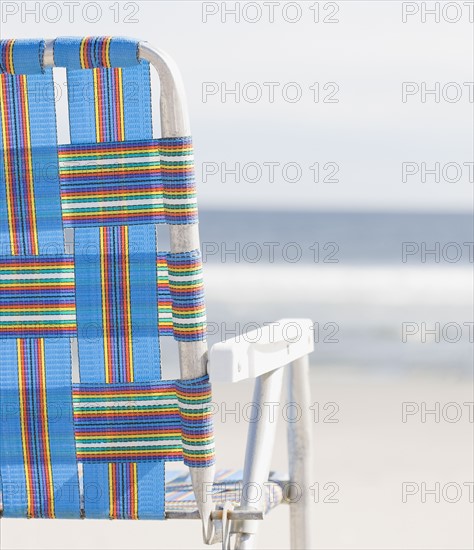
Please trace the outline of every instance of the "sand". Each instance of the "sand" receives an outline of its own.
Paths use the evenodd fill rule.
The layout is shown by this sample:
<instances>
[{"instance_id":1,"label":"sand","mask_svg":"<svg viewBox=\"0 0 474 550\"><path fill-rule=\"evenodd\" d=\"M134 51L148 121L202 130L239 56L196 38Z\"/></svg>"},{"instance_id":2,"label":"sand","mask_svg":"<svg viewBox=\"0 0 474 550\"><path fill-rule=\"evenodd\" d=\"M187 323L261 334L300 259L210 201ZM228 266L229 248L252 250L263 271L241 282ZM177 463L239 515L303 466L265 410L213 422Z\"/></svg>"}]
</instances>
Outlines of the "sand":
<instances>
[{"instance_id":1,"label":"sand","mask_svg":"<svg viewBox=\"0 0 474 550\"><path fill-rule=\"evenodd\" d=\"M312 505L314 549L421 549L470 549L473 545L473 426L467 403L473 402L472 382L465 378L434 375L422 371L399 375L345 368L325 368L313 365L311 373L312 398L319 407L319 421L314 421L314 482L319 489L319 502ZM146 522L1 520L1 549L126 549L205 548L200 541L200 525L198 521ZM234 386L215 385L214 399L221 406L221 414L215 415L218 467L240 467L243 462L247 422L230 414L222 416L222 403L227 402L229 411L238 402L241 408L251 400L251 385L245 382ZM289 548L289 508L285 505L273 511L262 524L257 547L278 549ZM287 469L285 422L279 422L273 467L281 472ZM427 414L422 423L421 408L432 409L439 403L440 418ZM408 414L402 422L403 402Z\"/></svg>"}]
</instances>

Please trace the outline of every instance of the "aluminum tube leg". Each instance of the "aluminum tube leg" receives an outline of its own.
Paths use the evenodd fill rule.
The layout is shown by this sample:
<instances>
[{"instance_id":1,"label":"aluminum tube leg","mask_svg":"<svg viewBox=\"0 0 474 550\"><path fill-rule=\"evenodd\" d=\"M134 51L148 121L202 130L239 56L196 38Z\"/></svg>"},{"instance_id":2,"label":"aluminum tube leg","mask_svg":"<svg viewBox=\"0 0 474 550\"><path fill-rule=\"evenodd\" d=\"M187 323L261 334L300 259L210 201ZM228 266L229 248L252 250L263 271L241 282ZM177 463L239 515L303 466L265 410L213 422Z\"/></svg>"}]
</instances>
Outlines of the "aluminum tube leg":
<instances>
[{"instance_id":1,"label":"aluminum tube leg","mask_svg":"<svg viewBox=\"0 0 474 550\"><path fill-rule=\"evenodd\" d=\"M251 534L249 533L241 533L236 536L235 550L254 550L255 546L256 538L256 533Z\"/></svg>"},{"instance_id":2,"label":"aluminum tube leg","mask_svg":"<svg viewBox=\"0 0 474 550\"><path fill-rule=\"evenodd\" d=\"M284 367L261 376L256 380L253 398L253 404L259 405L260 417L249 425L243 480L243 493L240 508L264 508L265 488L268 478L274 445L278 408L273 409L273 418L271 418L262 411L263 403L275 403L280 404ZM248 550L254 548L258 521L244 521L233 524L238 531L235 548Z\"/></svg>"},{"instance_id":3,"label":"aluminum tube leg","mask_svg":"<svg viewBox=\"0 0 474 550\"><path fill-rule=\"evenodd\" d=\"M288 424L288 444L290 479L291 483L290 490L290 537L292 550L301 549L307 550L311 548L311 496L310 487L312 483L312 426L310 410L311 403L310 398L309 367L308 355L293 362L289 367L289 401L298 404L302 416L297 422ZM294 502L291 494L293 492Z\"/></svg>"}]
</instances>

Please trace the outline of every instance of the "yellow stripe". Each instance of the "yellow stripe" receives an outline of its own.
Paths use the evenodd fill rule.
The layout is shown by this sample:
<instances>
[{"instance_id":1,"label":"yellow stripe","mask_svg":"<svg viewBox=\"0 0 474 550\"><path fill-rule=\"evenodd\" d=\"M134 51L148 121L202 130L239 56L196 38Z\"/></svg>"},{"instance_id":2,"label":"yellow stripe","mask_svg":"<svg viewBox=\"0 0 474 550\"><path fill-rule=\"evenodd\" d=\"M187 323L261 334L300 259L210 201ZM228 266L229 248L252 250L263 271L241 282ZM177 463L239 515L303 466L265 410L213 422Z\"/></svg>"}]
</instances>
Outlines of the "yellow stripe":
<instances>
[{"instance_id":1,"label":"yellow stripe","mask_svg":"<svg viewBox=\"0 0 474 550\"><path fill-rule=\"evenodd\" d=\"M7 58L8 64L7 71L13 74L14 72L13 53L13 49L15 41L15 39L11 39L9 43L8 56L8 60Z\"/></svg>"},{"instance_id":2,"label":"yellow stripe","mask_svg":"<svg viewBox=\"0 0 474 550\"><path fill-rule=\"evenodd\" d=\"M127 354L130 358L130 380L127 382L134 382L134 366L133 361L132 338L131 306L130 287L129 238L129 230L128 226L124 226L124 245L123 249L124 259L124 271L123 276L125 280L125 300L124 307L126 308L127 328L126 326L127 334L125 345L128 349Z\"/></svg>"},{"instance_id":3,"label":"yellow stripe","mask_svg":"<svg viewBox=\"0 0 474 550\"><path fill-rule=\"evenodd\" d=\"M26 406L23 398L24 390L22 375L24 369L24 365L21 350L22 340L17 338L17 353L18 375L20 410L20 421L22 437L22 443L23 457L25 468L26 491L27 499L27 516L32 517L34 513L32 499L31 501L32 491L31 480L29 475L28 468L29 459L26 445L27 435L26 429L27 425L27 420L25 414Z\"/></svg>"},{"instance_id":4,"label":"yellow stripe","mask_svg":"<svg viewBox=\"0 0 474 550\"><path fill-rule=\"evenodd\" d=\"M39 250L38 237L36 219L36 209L33 182L31 146L29 111L29 101L27 87L26 75L21 75L20 78L25 91L25 107L26 129L26 158L27 164L26 169L28 190L31 197L31 204L32 226L33 228L31 237L32 241L32 251L33 255L39 255Z\"/></svg>"},{"instance_id":5,"label":"yellow stripe","mask_svg":"<svg viewBox=\"0 0 474 550\"><path fill-rule=\"evenodd\" d=\"M124 116L124 109L123 86L123 81L122 68L119 68L118 70L119 84L118 82L119 102L119 125L120 123L119 132L119 141L125 141Z\"/></svg>"},{"instance_id":6,"label":"yellow stripe","mask_svg":"<svg viewBox=\"0 0 474 550\"><path fill-rule=\"evenodd\" d=\"M99 73L99 69L94 69L93 72L94 94L95 112L96 137L96 141L98 142L102 141L99 130L100 126L99 125L100 115L99 111L98 98L99 93L98 86L97 77Z\"/></svg>"},{"instance_id":7,"label":"yellow stripe","mask_svg":"<svg viewBox=\"0 0 474 550\"><path fill-rule=\"evenodd\" d=\"M131 482L133 493L133 505L131 513L132 519L138 519L138 483L137 468L137 464L135 463L131 465L132 474L132 478Z\"/></svg>"},{"instance_id":8,"label":"yellow stripe","mask_svg":"<svg viewBox=\"0 0 474 550\"><path fill-rule=\"evenodd\" d=\"M81 42L80 47L80 62L81 66L83 69L86 68L85 57L84 52L85 54L85 46L87 38L86 36Z\"/></svg>"},{"instance_id":9,"label":"yellow stripe","mask_svg":"<svg viewBox=\"0 0 474 550\"><path fill-rule=\"evenodd\" d=\"M113 482L112 474L113 464L108 464L109 487L109 516L110 518L114 518L114 513L113 504L115 501L114 497Z\"/></svg>"},{"instance_id":10,"label":"yellow stripe","mask_svg":"<svg viewBox=\"0 0 474 550\"><path fill-rule=\"evenodd\" d=\"M100 227L100 244L101 266L101 283L102 305L103 334L104 336L103 340L104 344L104 356L105 378L106 383L110 383L109 368L110 366L108 361L109 349L109 343L107 335L107 325L106 306L107 298L105 285L106 281L106 277L105 270L103 265L105 252L104 245L104 236L106 231L106 227Z\"/></svg>"},{"instance_id":11,"label":"yellow stripe","mask_svg":"<svg viewBox=\"0 0 474 550\"><path fill-rule=\"evenodd\" d=\"M45 453L45 461L48 472L49 484L49 492L51 496L51 500L50 504L52 511L51 517L55 518L54 501L54 491L52 471L50 448L49 428L47 408L46 381L46 373L45 356L44 339L38 339L38 352L40 364L41 380L40 390L41 392L41 401L43 409L42 411L45 420L44 427L44 433L45 439L44 443Z\"/></svg>"},{"instance_id":12,"label":"yellow stripe","mask_svg":"<svg viewBox=\"0 0 474 550\"><path fill-rule=\"evenodd\" d=\"M106 37L105 41L104 42L105 55L106 59L106 65L109 66L111 65L110 56L110 45L112 38L113 37Z\"/></svg>"}]
</instances>

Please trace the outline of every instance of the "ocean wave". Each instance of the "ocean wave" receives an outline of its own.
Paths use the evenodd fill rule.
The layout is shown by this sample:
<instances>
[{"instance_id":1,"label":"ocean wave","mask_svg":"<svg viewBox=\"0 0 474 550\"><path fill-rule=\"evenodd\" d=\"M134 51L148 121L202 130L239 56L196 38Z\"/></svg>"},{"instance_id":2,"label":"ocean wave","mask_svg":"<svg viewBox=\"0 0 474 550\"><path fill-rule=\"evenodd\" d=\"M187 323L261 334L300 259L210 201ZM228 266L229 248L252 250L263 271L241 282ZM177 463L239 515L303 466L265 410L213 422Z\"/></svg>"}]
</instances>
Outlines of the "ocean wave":
<instances>
[{"instance_id":1,"label":"ocean wave","mask_svg":"<svg viewBox=\"0 0 474 550\"><path fill-rule=\"evenodd\" d=\"M268 265L217 265L207 264L205 268L205 282L208 299L238 303L247 302L272 303L276 301L311 302L323 304L336 304L407 305L425 304L434 305L467 306L474 303L473 266L380 266L304 265L300 266L275 264Z\"/></svg>"}]
</instances>

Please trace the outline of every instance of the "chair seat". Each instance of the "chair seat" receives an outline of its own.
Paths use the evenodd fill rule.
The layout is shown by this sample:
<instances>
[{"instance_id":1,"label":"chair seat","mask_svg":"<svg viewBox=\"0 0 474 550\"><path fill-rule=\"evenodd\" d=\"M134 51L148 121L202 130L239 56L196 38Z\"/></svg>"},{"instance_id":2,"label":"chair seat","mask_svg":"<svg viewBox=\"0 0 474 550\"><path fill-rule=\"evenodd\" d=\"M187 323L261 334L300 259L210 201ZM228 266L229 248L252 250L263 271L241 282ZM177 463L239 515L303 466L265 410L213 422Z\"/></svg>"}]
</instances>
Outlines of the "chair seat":
<instances>
[{"instance_id":1,"label":"chair seat","mask_svg":"<svg viewBox=\"0 0 474 550\"><path fill-rule=\"evenodd\" d=\"M187 517L197 515L197 506L192 487L191 477L187 468L182 470L172 470L166 472L166 485L165 508L167 517ZM230 502L235 506L239 506L244 489L243 484L243 470L223 469L216 472L215 480L212 490L212 500L217 505L222 505L226 502ZM271 471L268 483L264 484L263 490L265 494L264 500L265 506L264 510L266 514L284 501L284 486L289 481Z\"/></svg>"}]
</instances>

